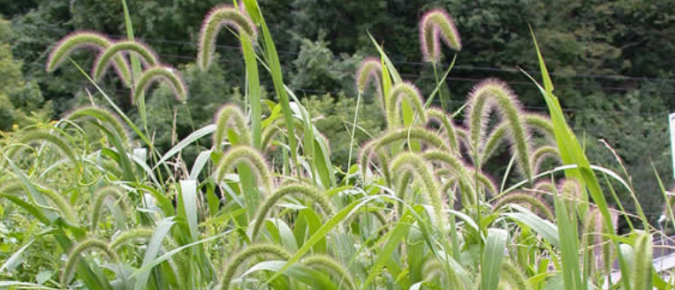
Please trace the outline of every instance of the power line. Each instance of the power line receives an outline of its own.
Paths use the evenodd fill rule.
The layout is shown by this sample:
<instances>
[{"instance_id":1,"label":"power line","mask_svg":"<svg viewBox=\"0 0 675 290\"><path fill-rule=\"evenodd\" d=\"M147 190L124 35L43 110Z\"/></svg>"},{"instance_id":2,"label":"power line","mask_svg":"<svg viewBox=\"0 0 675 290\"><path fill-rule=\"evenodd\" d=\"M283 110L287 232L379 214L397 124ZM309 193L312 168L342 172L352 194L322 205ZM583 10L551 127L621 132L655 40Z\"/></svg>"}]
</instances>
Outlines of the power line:
<instances>
[{"instance_id":1,"label":"power line","mask_svg":"<svg viewBox=\"0 0 675 290\"><path fill-rule=\"evenodd\" d=\"M319 95L320 94L330 94L335 96L345 92L341 91L321 90L309 88L294 88L294 91L302 93L307 93ZM482 81L482 79L472 78L448 77L447 79L454 81L476 83ZM523 105L523 108L530 111L547 112L549 111L548 107L541 106ZM563 108L562 111L570 113L586 113L590 112L595 113L599 110L587 109L577 109ZM602 113L606 115L629 116L634 116L636 113L616 111L602 111ZM534 86L534 84L526 82L509 82L510 85ZM657 116L659 117L668 115L670 113L665 111L660 113L650 114L650 116ZM466 102L459 100L450 100L450 102L460 105L464 104ZM30 65L44 69L44 65L29 63L26 65ZM114 89L115 93L128 93L126 90ZM91 86L91 84L87 82L80 82L77 84L84 86ZM171 56L169 55L160 55L160 57Z\"/></svg>"},{"instance_id":2,"label":"power line","mask_svg":"<svg viewBox=\"0 0 675 290\"><path fill-rule=\"evenodd\" d=\"M587 78L604 79L617 81L626 80L641 81L639 82L650 81L675 82L675 79L665 78L641 77L618 75L589 74L579 73L572 75L564 73L549 72L550 75L565 78ZM476 71L503 72L506 73L522 73L517 69L490 67L467 65L455 65L453 69ZM150 43L165 43L187 45L193 47L197 47L196 43L182 40L172 40L159 38L145 37L136 37L137 40ZM392 60L392 63L399 64L421 66L428 66L429 64L425 62L398 60ZM216 47L232 50L241 50L239 46L226 45L217 43ZM277 50L278 53L298 56L299 52L293 51ZM51 30L60 32L66 34L72 32L61 28L56 28L50 27ZM109 37L116 39L126 39L128 36L111 34L110 33ZM630 91L631 89L615 87L608 90L625 91ZM525 71L531 74L538 74L539 71Z\"/></svg>"}]
</instances>

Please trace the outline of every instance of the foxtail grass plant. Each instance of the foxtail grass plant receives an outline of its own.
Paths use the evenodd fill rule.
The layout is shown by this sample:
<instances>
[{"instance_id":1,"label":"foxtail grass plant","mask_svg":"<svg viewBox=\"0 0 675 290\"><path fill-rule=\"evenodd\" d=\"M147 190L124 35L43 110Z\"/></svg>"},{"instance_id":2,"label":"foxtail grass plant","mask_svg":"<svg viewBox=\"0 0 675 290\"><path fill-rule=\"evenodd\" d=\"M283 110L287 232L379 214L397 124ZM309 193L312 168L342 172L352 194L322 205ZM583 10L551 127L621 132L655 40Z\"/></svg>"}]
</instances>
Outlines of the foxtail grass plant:
<instances>
[{"instance_id":1,"label":"foxtail grass plant","mask_svg":"<svg viewBox=\"0 0 675 290\"><path fill-rule=\"evenodd\" d=\"M617 233L617 215L628 216L618 197L615 211L604 198L620 186L635 198L636 190L623 176L599 165L590 165L579 142L567 124L536 42L535 49L540 65L542 84L528 74L548 104L550 117L526 112L514 92L505 81L486 79L467 93L465 109L450 114L446 102L445 79L438 79L430 95L404 79L376 40L377 58L366 58L356 72L356 110L345 122L351 133L349 160L346 172L332 163L329 141L315 125L314 117L284 81L281 63L261 6L254 0L214 7L205 17L198 39L197 66L204 71L214 66L217 36L226 28L240 43L246 69L244 107L224 103L211 123L197 129L165 152L159 152L145 128L134 123L98 83L112 65L134 99L139 115L145 115L144 97L156 82L170 88L182 107L190 103L188 87L177 70L161 62L151 47L134 40L130 11L123 0L128 40L115 41L95 32L75 32L53 46L45 68L51 73L68 62L79 70L106 103L91 98L92 105L73 110L54 122L29 126L4 134L0 142L0 237L19 237L16 244L3 244L11 255L0 263L0 288L17 289L303 289L352 289L377 290L424 289L538 290L553 289L673 289L673 281L654 274L652 237L660 234L648 226L641 229L630 224L627 234ZM425 12L419 25L423 57L435 70L442 67L442 42L457 52L463 46L456 26L470 16L460 15L456 21L440 9ZM366 94L375 93L388 123L380 134L359 145L355 136L363 116L358 111ZM91 75L84 71L73 51L89 47L98 54ZM259 67L272 78L273 95L263 103ZM23 282L18 261L44 270ZM432 107L435 94L442 96L439 108ZM197 159L187 161L184 152L197 153ZM212 138L212 146L205 148L201 139ZM505 143L511 150L496 157ZM599 183L595 173L601 172L606 182ZM512 167L522 174L509 174ZM41 255L25 255L39 250Z\"/></svg>"}]
</instances>

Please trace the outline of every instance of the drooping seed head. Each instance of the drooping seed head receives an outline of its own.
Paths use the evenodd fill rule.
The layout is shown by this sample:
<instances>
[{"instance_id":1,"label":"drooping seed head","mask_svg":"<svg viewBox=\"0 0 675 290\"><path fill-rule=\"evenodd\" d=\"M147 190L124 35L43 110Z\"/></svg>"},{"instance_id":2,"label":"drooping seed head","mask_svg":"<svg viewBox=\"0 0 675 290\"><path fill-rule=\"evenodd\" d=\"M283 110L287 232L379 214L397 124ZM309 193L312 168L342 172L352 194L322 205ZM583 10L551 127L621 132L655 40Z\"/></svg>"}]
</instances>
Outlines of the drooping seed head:
<instances>
[{"instance_id":1,"label":"drooping seed head","mask_svg":"<svg viewBox=\"0 0 675 290\"><path fill-rule=\"evenodd\" d=\"M130 139L128 132L118 115L105 109L97 107L90 106L86 106L74 110L69 113L62 118L68 120L73 120L73 121L86 118L90 118L101 122L117 133L123 143L127 145Z\"/></svg>"},{"instance_id":2,"label":"drooping seed head","mask_svg":"<svg viewBox=\"0 0 675 290\"><path fill-rule=\"evenodd\" d=\"M455 125L452 121L450 117L440 109L436 108L430 108L426 110L428 122L435 121L440 123L443 127L445 131L448 141L453 152L455 153L459 152L459 145L457 139Z\"/></svg>"},{"instance_id":3,"label":"drooping seed head","mask_svg":"<svg viewBox=\"0 0 675 290\"><path fill-rule=\"evenodd\" d=\"M70 54L81 48L89 48L94 50L99 53L103 51L112 45L112 41L105 36L95 32L81 31L79 32L72 33L60 40L52 50L49 55L46 67L47 72L52 72L57 69ZM128 62L121 56L115 57L113 65L119 76L126 86L130 86L131 76L131 71Z\"/></svg>"},{"instance_id":4,"label":"drooping seed head","mask_svg":"<svg viewBox=\"0 0 675 290\"><path fill-rule=\"evenodd\" d=\"M540 133L553 140L555 140L555 135L552 122L548 116L538 114L534 113L526 113L524 119L527 126L533 131L537 131Z\"/></svg>"},{"instance_id":5,"label":"drooping seed head","mask_svg":"<svg viewBox=\"0 0 675 290\"><path fill-rule=\"evenodd\" d=\"M255 241L259 232L262 227L269 212L277 203L285 197L290 195L308 198L317 204L328 218L332 217L334 214L334 210L329 200L323 193L312 187L304 185L289 185L281 188L276 191L265 200L258 211L256 215L254 224L252 228L251 240Z\"/></svg>"},{"instance_id":6,"label":"drooping seed head","mask_svg":"<svg viewBox=\"0 0 675 290\"><path fill-rule=\"evenodd\" d=\"M151 67L142 73L138 80L135 88L131 97L132 101L137 97L146 92L151 85L156 82L160 82L168 85L171 89L176 99L184 103L186 102L188 95L187 87L180 73L171 67L162 65L158 65Z\"/></svg>"},{"instance_id":7,"label":"drooping seed head","mask_svg":"<svg viewBox=\"0 0 675 290\"><path fill-rule=\"evenodd\" d=\"M249 166L253 172L257 174L258 179L264 186L268 193L271 192L273 188L272 175L269 168L261 154L256 150L249 146L240 145L232 148L223 155L216 169L216 182L221 182L227 172L232 168L240 164L245 164Z\"/></svg>"},{"instance_id":8,"label":"drooping seed head","mask_svg":"<svg viewBox=\"0 0 675 290\"><path fill-rule=\"evenodd\" d=\"M291 255L284 249L276 245L270 244L259 244L255 245L251 245L245 248L234 256L230 261L225 264L225 268L222 272L222 280L220 288L222 290L228 290L231 282L233 279L238 267L248 260L252 258L264 256L270 256L276 259L287 260L291 258Z\"/></svg>"},{"instance_id":9,"label":"drooping seed head","mask_svg":"<svg viewBox=\"0 0 675 290\"><path fill-rule=\"evenodd\" d=\"M120 247L128 243L134 242L138 240L150 240L154 233L154 229L148 228L140 227L142 228L136 228L116 234L113 239L108 246L112 250L116 250Z\"/></svg>"},{"instance_id":10,"label":"drooping seed head","mask_svg":"<svg viewBox=\"0 0 675 290\"><path fill-rule=\"evenodd\" d=\"M94 32L81 31L79 32L72 33L61 39L54 47L49 54L46 66L47 72L52 72L58 68L68 56L76 50L82 48L88 48L101 52L111 45L111 40L102 34Z\"/></svg>"},{"instance_id":11,"label":"drooping seed head","mask_svg":"<svg viewBox=\"0 0 675 290\"><path fill-rule=\"evenodd\" d=\"M302 260L302 264L313 269L318 269L322 270L327 271L331 274L336 277L338 284L340 290L346 288L352 290L356 290L357 287L351 275L346 268L330 256L316 254L311 256L307 257Z\"/></svg>"},{"instance_id":12,"label":"drooping seed head","mask_svg":"<svg viewBox=\"0 0 675 290\"><path fill-rule=\"evenodd\" d=\"M496 152L496 150L502 143L508 139L509 135L509 123L502 121L491 131L481 149L481 156L480 158L481 164L485 164L490 157ZM550 140L555 140L552 123L547 117L536 114L526 113L523 119L526 126L530 131L536 131L545 136ZM538 167L533 172L538 174ZM537 162L533 162L533 166L537 164Z\"/></svg>"},{"instance_id":13,"label":"drooping seed head","mask_svg":"<svg viewBox=\"0 0 675 290\"><path fill-rule=\"evenodd\" d=\"M269 148L270 142L280 133L287 128L285 118L277 118L270 124L266 125L262 133L261 143L262 147L261 147L263 151L267 151ZM294 128L302 128L304 125L301 120L297 118L292 118ZM302 130L293 130L297 137L298 136L303 133Z\"/></svg>"},{"instance_id":14,"label":"drooping seed head","mask_svg":"<svg viewBox=\"0 0 675 290\"><path fill-rule=\"evenodd\" d=\"M505 196L499 199L493 206L496 210L504 207L510 204L520 204L530 206L533 210L536 209L542 216L551 221L555 221L554 215L549 207L542 201L535 197L528 194L522 193L513 193Z\"/></svg>"},{"instance_id":15,"label":"drooping seed head","mask_svg":"<svg viewBox=\"0 0 675 290\"><path fill-rule=\"evenodd\" d=\"M90 227L91 230L94 231L98 225L98 223L101 218L106 200L110 199L114 201L124 213L126 206L124 200L124 196L121 190L115 186L109 185L96 190L95 194L95 198L91 208Z\"/></svg>"},{"instance_id":16,"label":"drooping seed head","mask_svg":"<svg viewBox=\"0 0 675 290\"><path fill-rule=\"evenodd\" d=\"M529 142L529 133L521 118L523 114L522 106L512 91L505 83L495 79L488 79L475 86L470 95L468 102L469 109L466 124L470 131L470 139L474 154L479 155L479 150L485 142L485 135L489 114L492 110L496 110L503 121L508 123L509 127L509 138L512 144L511 149L513 155L516 156L517 165L520 170L529 180L533 177L530 159L531 146Z\"/></svg>"},{"instance_id":17,"label":"drooping seed head","mask_svg":"<svg viewBox=\"0 0 675 290\"><path fill-rule=\"evenodd\" d=\"M552 146L544 145L535 150L532 155L532 160L533 164L532 166L534 174L540 173L541 167L544 161L549 160L553 160L562 163L561 160L558 149Z\"/></svg>"},{"instance_id":18,"label":"drooping seed head","mask_svg":"<svg viewBox=\"0 0 675 290\"><path fill-rule=\"evenodd\" d=\"M228 26L240 33L245 33L255 43L257 36L257 29L255 25L248 16L230 5L222 5L214 8L208 13L202 25L199 40L198 65L202 70L206 70L210 65L215 48L216 39L220 31L223 26Z\"/></svg>"},{"instance_id":19,"label":"drooping seed head","mask_svg":"<svg viewBox=\"0 0 675 290\"><path fill-rule=\"evenodd\" d=\"M381 61L379 58L366 58L361 64L357 72L356 77L356 85L358 93L363 93L366 89L369 84L373 83L379 93L381 93L381 85L380 76L382 72Z\"/></svg>"},{"instance_id":20,"label":"drooping seed head","mask_svg":"<svg viewBox=\"0 0 675 290\"><path fill-rule=\"evenodd\" d=\"M439 226L443 228L444 224L442 216L442 200L436 180L432 174L432 171L429 163L424 160L420 155L410 152L402 152L397 155L392 162L390 168L390 172L397 174L402 174L409 172L421 180L424 185L427 199L435 211L437 221Z\"/></svg>"},{"instance_id":21,"label":"drooping seed head","mask_svg":"<svg viewBox=\"0 0 675 290\"><path fill-rule=\"evenodd\" d=\"M436 62L440 61L441 53L440 41L442 40L447 46L456 51L460 51L462 47L460 36L453 19L445 10L439 8L437 9L433 9L424 14L420 22L420 37L421 47L425 62Z\"/></svg>"},{"instance_id":22,"label":"drooping seed head","mask_svg":"<svg viewBox=\"0 0 675 290\"><path fill-rule=\"evenodd\" d=\"M500 279L508 285L507 289L516 290L529 290L533 289L532 285L523 273L523 271L514 266L510 261L506 260L502 263Z\"/></svg>"},{"instance_id":23,"label":"drooping seed head","mask_svg":"<svg viewBox=\"0 0 675 290\"><path fill-rule=\"evenodd\" d=\"M447 277L448 285L447 289L465 289L465 284L460 280L455 271L452 267L444 268L442 264L438 260L434 259L428 259L424 264L422 268L422 273L424 281L430 281L436 276L442 276L445 274L449 274L449 277Z\"/></svg>"},{"instance_id":24,"label":"drooping seed head","mask_svg":"<svg viewBox=\"0 0 675 290\"><path fill-rule=\"evenodd\" d=\"M421 94L416 86L411 83L401 82L403 83L396 84L391 90L387 99L386 109L389 128L392 129L402 125L400 114L402 113L402 103L403 99L407 100L412 106L414 108L422 123L426 123L427 121Z\"/></svg>"},{"instance_id":25,"label":"drooping seed head","mask_svg":"<svg viewBox=\"0 0 675 290\"><path fill-rule=\"evenodd\" d=\"M137 41L120 41L114 43L99 54L93 66L92 73L93 79L96 81L100 81L107 71L111 61L114 58L125 53L134 53L140 56L140 60L148 67L154 66L159 63L157 55L149 46Z\"/></svg>"},{"instance_id":26,"label":"drooping seed head","mask_svg":"<svg viewBox=\"0 0 675 290\"><path fill-rule=\"evenodd\" d=\"M100 240L94 239L86 239L73 247L68 254L68 258L62 268L60 280L61 288L64 289L68 289L68 281L70 277L73 273L81 258L81 254L93 250L97 250L106 255L108 259L115 263L119 260L115 252L111 250L105 242Z\"/></svg>"},{"instance_id":27,"label":"drooping seed head","mask_svg":"<svg viewBox=\"0 0 675 290\"><path fill-rule=\"evenodd\" d=\"M216 115L216 130L213 136L213 144L215 152L220 152L222 147L222 143L228 130L231 129L235 130L238 136L240 145L241 144L251 145L251 139L246 117L239 107L233 104L229 104L222 107Z\"/></svg>"},{"instance_id":28,"label":"drooping seed head","mask_svg":"<svg viewBox=\"0 0 675 290\"><path fill-rule=\"evenodd\" d=\"M362 173L365 177L366 170L370 165L370 158L373 153L378 153L384 147L396 142L402 141L413 140L422 141L425 145L446 151L450 151L449 147L442 138L438 137L435 133L425 129L412 127L408 129L403 128L393 131L385 132L378 138L367 143L366 145L362 146L359 154L360 165L362 169ZM378 155L380 163L383 163L383 158Z\"/></svg>"},{"instance_id":29,"label":"drooping seed head","mask_svg":"<svg viewBox=\"0 0 675 290\"><path fill-rule=\"evenodd\" d=\"M64 155L74 163L77 163L78 159L72 145L67 138L57 131L53 131L46 129L33 129L21 132L16 134L16 136L13 142L16 144L22 144L43 143L53 145ZM6 151L6 155L10 158L15 158L15 155L20 152L21 146L14 146Z\"/></svg>"}]
</instances>

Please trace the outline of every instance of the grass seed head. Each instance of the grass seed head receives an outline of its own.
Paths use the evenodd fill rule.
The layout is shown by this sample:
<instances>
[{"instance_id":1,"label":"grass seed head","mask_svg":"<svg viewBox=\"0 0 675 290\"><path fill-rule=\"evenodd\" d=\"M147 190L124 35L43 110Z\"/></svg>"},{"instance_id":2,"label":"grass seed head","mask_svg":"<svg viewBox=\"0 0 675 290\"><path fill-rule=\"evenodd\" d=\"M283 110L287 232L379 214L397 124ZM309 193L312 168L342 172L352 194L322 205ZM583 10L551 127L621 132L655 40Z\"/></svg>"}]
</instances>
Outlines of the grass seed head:
<instances>
[{"instance_id":1,"label":"grass seed head","mask_svg":"<svg viewBox=\"0 0 675 290\"><path fill-rule=\"evenodd\" d=\"M421 48L425 61L432 62L439 62L441 57L441 48L440 44L441 40L449 47L454 50L460 51L462 47L461 39L452 17L443 9L437 8L429 11L424 14L419 24Z\"/></svg>"}]
</instances>

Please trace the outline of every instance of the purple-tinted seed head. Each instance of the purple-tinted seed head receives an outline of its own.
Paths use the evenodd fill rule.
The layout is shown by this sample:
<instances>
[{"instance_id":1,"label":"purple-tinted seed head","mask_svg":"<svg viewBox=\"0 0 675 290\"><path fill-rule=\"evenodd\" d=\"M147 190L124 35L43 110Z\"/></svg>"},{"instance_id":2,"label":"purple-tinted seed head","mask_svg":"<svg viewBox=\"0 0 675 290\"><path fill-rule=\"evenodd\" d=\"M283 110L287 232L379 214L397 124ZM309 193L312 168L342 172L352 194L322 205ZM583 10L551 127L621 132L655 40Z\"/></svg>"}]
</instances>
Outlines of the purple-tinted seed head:
<instances>
[{"instance_id":1,"label":"purple-tinted seed head","mask_svg":"<svg viewBox=\"0 0 675 290\"><path fill-rule=\"evenodd\" d=\"M441 53L440 41L442 40L447 46L457 51L461 50L462 46L460 36L453 19L445 10L438 8L429 11L424 14L420 22L420 38L421 48L425 61L432 62L436 62L440 61Z\"/></svg>"},{"instance_id":2,"label":"purple-tinted seed head","mask_svg":"<svg viewBox=\"0 0 675 290\"><path fill-rule=\"evenodd\" d=\"M359 93L363 93L368 85L373 82L379 92L381 92L380 76L382 72L381 61L379 58L369 57L364 60L361 64L357 72L356 77L356 88Z\"/></svg>"}]
</instances>

